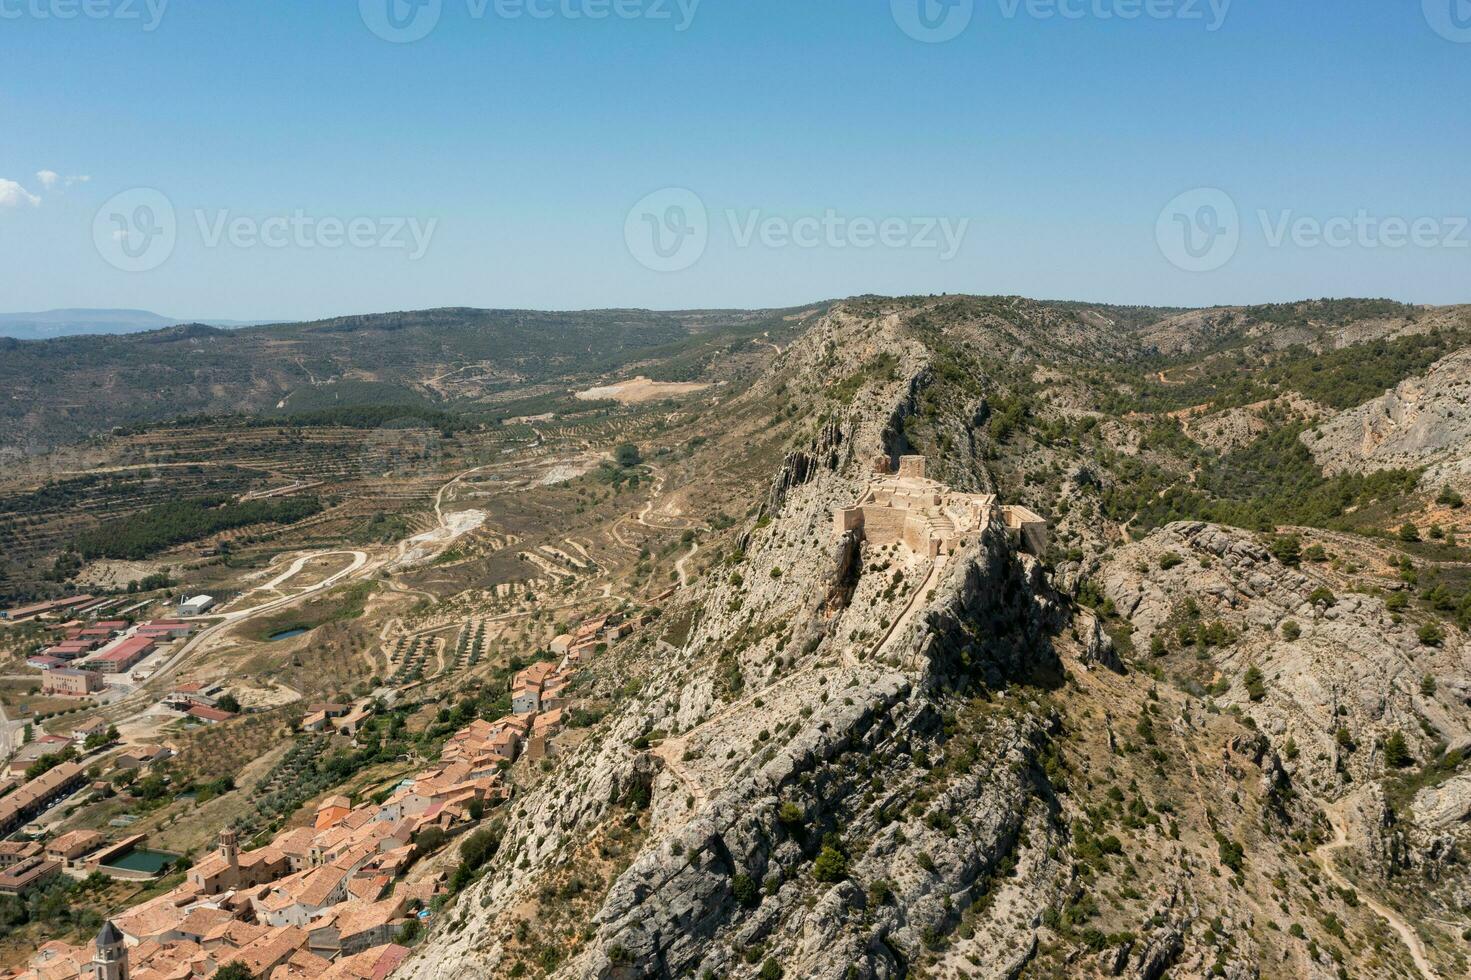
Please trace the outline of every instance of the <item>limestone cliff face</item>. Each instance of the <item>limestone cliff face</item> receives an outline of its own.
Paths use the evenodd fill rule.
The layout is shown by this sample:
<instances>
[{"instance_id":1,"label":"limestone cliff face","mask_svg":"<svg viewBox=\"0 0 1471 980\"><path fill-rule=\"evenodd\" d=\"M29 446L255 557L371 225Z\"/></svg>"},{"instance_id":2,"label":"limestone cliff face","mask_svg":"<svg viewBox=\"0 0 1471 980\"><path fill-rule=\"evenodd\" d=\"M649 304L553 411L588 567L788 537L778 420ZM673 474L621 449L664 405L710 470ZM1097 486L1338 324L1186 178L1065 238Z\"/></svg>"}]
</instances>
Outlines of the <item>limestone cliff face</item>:
<instances>
[{"instance_id":1,"label":"limestone cliff face","mask_svg":"<svg viewBox=\"0 0 1471 980\"><path fill-rule=\"evenodd\" d=\"M1389 468L1431 467L1429 480L1471 485L1471 350L1462 350L1436 363L1423 377L1408 379L1376 399L1322 423L1320 437L1305 432L1304 442L1327 472L1354 471L1361 472Z\"/></svg>"},{"instance_id":2,"label":"limestone cliff face","mask_svg":"<svg viewBox=\"0 0 1471 980\"><path fill-rule=\"evenodd\" d=\"M1000 685L1013 676L1056 668L1046 628L1055 610L997 525L957 557L914 618L888 643L852 645L842 630L855 616L805 624L818 645L790 671L754 682L741 700L704 709L707 715L658 747L664 770L654 784L657 834L612 888L595 921L596 934L568 975L599 977L741 975L751 969L742 954L761 946L794 977L903 976L906 958L955 923L958 903L983 892L1008 858L1023 870L1005 885L1006 907L1040 909L1061 888L1061 867L1045 856L1057 833L1054 797L1034 762L1048 734L1032 720L1006 720L988 728L981 765L943 787L932 807L964 832L893 809L928 777L916 753L942 726L939 692L960 673ZM999 920L989 941L974 942L999 976L1025 963L1030 942L1027 924ZM841 837L848 862L847 881L826 883L814 877L814 863L831 833ZM743 880L762 890L754 898L736 883ZM865 886L880 882L888 893L881 898ZM878 601L862 605L869 617ZM746 564L764 565L759 553Z\"/></svg>"},{"instance_id":3,"label":"limestone cliff face","mask_svg":"<svg viewBox=\"0 0 1471 980\"><path fill-rule=\"evenodd\" d=\"M902 369L861 386L850 410L819 424L810 446L787 456L738 558L706 578L680 602L697 617L686 648L643 647L643 688L507 812L504 842L491 873L460 898L403 973L428 979L501 974L526 941L510 925L539 891L561 886L570 868L587 868L590 842L598 840L607 887L581 931L583 941L555 971L566 977L753 976L767 958L778 961L789 977L897 977L976 902L987 909L947 951L963 969L989 976L1013 976L1032 954L1038 917L1067 887L1066 863L1058 860L1059 804L1038 760L1052 735L1045 713L980 713L964 720L975 739L969 766L940 769L929 756L941 731L955 727L956 689L983 690L1022 678L1056 679L1060 665L1051 638L1067 617L1036 562L1018 554L998 522L941 565L897 545L880 549L833 535L832 510L856 500L923 378L923 353L879 325L833 323L817 327L783 358L790 373L843 351L839 375L877 353L898 351ZM610 838L622 852L609 865Z\"/></svg>"}]
</instances>

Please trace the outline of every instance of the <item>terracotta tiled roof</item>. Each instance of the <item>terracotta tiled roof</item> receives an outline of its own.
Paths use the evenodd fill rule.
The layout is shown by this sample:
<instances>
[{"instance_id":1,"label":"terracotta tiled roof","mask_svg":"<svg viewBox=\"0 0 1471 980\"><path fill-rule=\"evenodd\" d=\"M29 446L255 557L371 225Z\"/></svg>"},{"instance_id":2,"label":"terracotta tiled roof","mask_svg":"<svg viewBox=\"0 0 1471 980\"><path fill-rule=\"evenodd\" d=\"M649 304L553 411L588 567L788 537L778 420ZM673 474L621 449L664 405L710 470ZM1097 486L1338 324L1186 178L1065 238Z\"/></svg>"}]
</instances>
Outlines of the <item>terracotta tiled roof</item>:
<instances>
[{"instance_id":1,"label":"terracotta tiled roof","mask_svg":"<svg viewBox=\"0 0 1471 980\"><path fill-rule=\"evenodd\" d=\"M284 927L273 930L230 956L224 958L220 965L231 962L240 962L258 976L289 959L296 951L304 948L307 941L307 934L304 930L293 927Z\"/></svg>"},{"instance_id":2,"label":"terracotta tiled roof","mask_svg":"<svg viewBox=\"0 0 1471 980\"><path fill-rule=\"evenodd\" d=\"M392 944L360 952L337 962L322 976L321 980L383 980L404 961L410 952L406 947Z\"/></svg>"}]
</instances>

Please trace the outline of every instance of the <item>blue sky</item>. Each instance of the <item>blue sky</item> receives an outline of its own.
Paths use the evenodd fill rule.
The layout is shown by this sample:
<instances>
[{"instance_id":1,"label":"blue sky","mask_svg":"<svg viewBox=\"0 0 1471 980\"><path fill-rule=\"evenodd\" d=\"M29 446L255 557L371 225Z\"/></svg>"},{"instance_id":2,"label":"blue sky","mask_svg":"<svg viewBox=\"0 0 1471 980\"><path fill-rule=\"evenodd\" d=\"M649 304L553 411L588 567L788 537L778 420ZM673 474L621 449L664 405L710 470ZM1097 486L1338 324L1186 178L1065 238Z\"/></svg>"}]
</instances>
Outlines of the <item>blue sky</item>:
<instances>
[{"instance_id":1,"label":"blue sky","mask_svg":"<svg viewBox=\"0 0 1471 980\"><path fill-rule=\"evenodd\" d=\"M0 310L134 306L179 316L274 319L451 305L545 308L771 306L863 293L977 292L1181 306L1356 294L1435 303L1471 301L1471 179L1471 4L1464 0L1215 0L1149 0L1158 17L1140 0L975 0L967 27L951 40L929 44L905 34L914 2L955 17L935 0L700 0L617 0L536 0L550 16L532 17L514 0L444 0L427 37L393 44L372 32L389 0L313 1L143 0L0 0ZM160 213L139 213L137 188L158 192L172 212L170 240L130 271L115 248L154 249ZM665 272L638 236L699 230ZM619 4L628 17L578 17ZM344 245L338 228L357 221L360 236Z\"/></svg>"}]
</instances>

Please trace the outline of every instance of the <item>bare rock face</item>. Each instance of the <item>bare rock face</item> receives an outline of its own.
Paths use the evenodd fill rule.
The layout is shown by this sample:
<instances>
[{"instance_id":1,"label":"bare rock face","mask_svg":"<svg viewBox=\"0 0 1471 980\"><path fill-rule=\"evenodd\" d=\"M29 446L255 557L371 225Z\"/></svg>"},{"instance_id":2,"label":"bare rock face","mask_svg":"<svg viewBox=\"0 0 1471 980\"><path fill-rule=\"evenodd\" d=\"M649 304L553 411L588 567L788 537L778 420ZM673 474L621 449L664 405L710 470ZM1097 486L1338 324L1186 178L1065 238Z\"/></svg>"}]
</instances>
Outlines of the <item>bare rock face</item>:
<instances>
[{"instance_id":1,"label":"bare rock face","mask_svg":"<svg viewBox=\"0 0 1471 980\"><path fill-rule=\"evenodd\" d=\"M1471 719L1463 687L1424 680L1464 674L1464 641L1452 627L1442 647L1421 643L1414 623L1391 615L1377 593L1398 586L1393 580L1359 580L1361 592L1328 564L1284 565L1250 532L1189 522L1169 525L1111 555L1095 572L1105 594L1133 627L1136 648L1156 651L1162 672L1250 721L1256 734L1231 740L1222 760L1227 773L1259 766L1262 792L1285 825L1306 819L1328 826L1320 810L1339 812L1363 871L1384 886L1434 890L1441 908L1454 908L1471 881L1453 856L1471 847L1471 777L1456 771L1455 755L1442 774L1407 797L1392 801L1385 790L1449 747L1462 751ZM1390 737L1403 738L1412 759L1401 771L1388 761L1384 746ZM1380 563L1372 553L1341 553L1351 543L1338 537L1328 543L1357 569Z\"/></svg>"},{"instance_id":2,"label":"bare rock face","mask_svg":"<svg viewBox=\"0 0 1471 980\"><path fill-rule=\"evenodd\" d=\"M1471 774L1460 774L1438 786L1426 787L1417 793L1412 804L1412 814L1416 824L1429 829L1441 829L1455 826L1471 819Z\"/></svg>"},{"instance_id":3,"label":"bare rock face","mask_svg":"<svg viewBox=\"0 0 1471 980\"><path fill-rule=\"evenodd\" d=\"M998 524L958 557L909 637L894 645L914 659L918 670L895 672L885 665L818 668L788 684L793 690L762 695L760 710L769 724L793 718L797 731L750 775L727 782L660 846L647 848L614 886L596 919L597 935L573 973L593 977L730 975L741 970L740 953L752 944L768 944L790 975L809 977L901 976L907 955L954 924L955 896L986 887L1003 859L1026 863L1027 874L1006 883L1016 902L1034 902L1058 889L1060 867L1046 856L1045 843L1058 835L1045 802L1053 795L1033 763L1048 734L1026 718L999 722L989 730L986 756L973 772L948 784L933 802L934 819L927 820L891 809L927 768L915 754L940 722L934 687L959 672L993 683L1051 666L1042 598L1031 593L1025 571ZM681 754L719 759L746 728L720 715L680 739ZM829 847L832 834L846 842L847 880L824 883L813 862ZM760 898L737 893L737 880L762 884Z\"/></svg>"},{"instance_id":4,"label":"bare rock face","mask_svg":"<svg viewBox=\"0 0 1471 980\"><path fill-rule=\"evenodd\" d=\"M1429 480L1464 484L1471 482L1471 350L1461 350L1437 362L1423 377L1406 380L1381 397L1323 422L1317 439L1310 431L1302 439L1327 472L1362 472L1391 468L1430 467Z\"/></svg>"},{"instance_id":5,"label":"bare rock face","mask_svg":"<svg viewBox=\"0 0 1471 980\"><path fill-rule=\"evenodd\" d=\"M1176 523L1114 554L1098 573L1106 595L1134 628L1136 646L1149 647L1157 636L1170 649L1185 652L1178 630L1218 623L1230 637L1207 650L1202 643L1187 648L1209 658L1213 671L1201 676L1201 684L1224 684L1216 698L1250 716L1279 749L1292 740L1298 759L1288 765L1302 785L1335 796L1342 789L1341 771L1363 779L1380 772L1384 764L1377 745L1392 731L1405 735L1421 758L1432 751L1436 738L1460 735L1448 712L1463 713L1452 694L1423 695L1421 678L1435 673L1446 652L1420 644L1412 624L1395 622L1378 597L1347 592L1319 565L1288 566L1274 559L1262 542L1248 532L1199 523ZM1260 697L1248 690L1245 678L1251 668L1262 673ZM1443 718L1444 732L1426 734L1420 717ZM1341 728L1354 743L1352 752L1338 733Z\"/></svg>"}]
</instances>

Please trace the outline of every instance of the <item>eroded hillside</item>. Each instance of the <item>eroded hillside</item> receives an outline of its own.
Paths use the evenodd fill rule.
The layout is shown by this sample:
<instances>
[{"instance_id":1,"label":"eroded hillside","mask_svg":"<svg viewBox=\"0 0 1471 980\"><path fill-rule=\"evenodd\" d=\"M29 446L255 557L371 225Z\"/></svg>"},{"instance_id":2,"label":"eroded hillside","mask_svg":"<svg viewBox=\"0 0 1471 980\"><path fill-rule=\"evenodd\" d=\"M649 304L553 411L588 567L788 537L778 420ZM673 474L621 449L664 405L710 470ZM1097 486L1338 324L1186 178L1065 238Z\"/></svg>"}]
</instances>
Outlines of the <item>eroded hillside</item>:
<instances>
[{"instance_id":1,"label":"eroded hillside","mask_svg":"<svg viewBox=\"0 0 1471 980\"><path fill-rule=\"evenodd\" d=\"M1243 444L1260 459L1260 439L1284 440L1277 464L1319 503L1271 520L1277 486L1227 481L1232 456L1201 446L1171 410L1117 412L1118 402L1175 386L1174 371L1212 377L1220 412L1256 402L1260 381L1246 372L1251 401L1221 397L1222 359L1252 361L1252 336L1273 335L1271 324L1233 333L1236 353L1217 335L1204 359L1147 370L1159 347L1097 312L1068 315L1066 340L1047 346L1056 311L1017 301L940 300L845 303L810 328L742 399L772 405L792 447L748 521L719 537L703 575L664 610L688 629L648 637L608 659L602 682L633 694L540 783L496 816L500 845L493 863L445 912L404 973L428 978L462 975L860 977L935 976L1462 976L1469 884L1456 858L1462 806L1457 745L1468 730L1463 634L1436 606L1459 596L1456 549L1407 558L1397 537L1377 538L1401 519L1454 511L1413 473L1389 482L1340 484L1294 454L1302 420L1258 406L1261 430ZM875 483L876 461L921 454L945 488L1033 508L1052 522L1053 543L1030 555L998 511L946 556L839 532L833 518ZM1294 337L1421 335L1415 316L1373 307L1325 325L1295 310ZM1259 531L1168 521L1172 512L1214 509ZM1106 351L1141 366L1129 377L1097 368ZM1301 398L1288 363L1274 361L1282 392ZM1443 594L1411 600L1416 584L1435 580ZM731 451L718 434L696 460Z\"/></svg>"}]
</instances>

